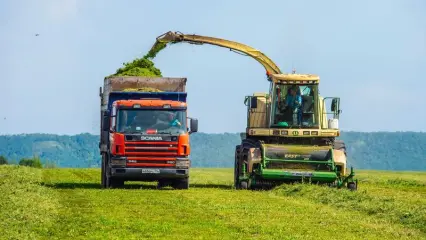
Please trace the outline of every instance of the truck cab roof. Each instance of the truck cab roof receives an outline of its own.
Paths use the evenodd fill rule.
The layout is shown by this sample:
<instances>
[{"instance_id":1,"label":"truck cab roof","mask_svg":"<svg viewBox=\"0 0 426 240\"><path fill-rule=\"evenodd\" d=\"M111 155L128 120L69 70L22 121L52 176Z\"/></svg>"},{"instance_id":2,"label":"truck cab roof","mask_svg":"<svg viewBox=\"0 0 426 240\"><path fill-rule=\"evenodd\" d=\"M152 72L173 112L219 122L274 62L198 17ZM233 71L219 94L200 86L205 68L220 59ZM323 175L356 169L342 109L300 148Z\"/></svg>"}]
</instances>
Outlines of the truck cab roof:
<instances>
[{"instance_id":1,"label":"truck cab roof","mask_svg":"<svg viewBox=\"0 0 426 240\"><path fill-rule=\"evenodd\" d=\"M136 105L138 105L142 107L165 107L163 106L168 105L172 108L178 108L187 107L187 106L186 102L169 100L165 100L157 98L153 98L151 99L147 98L147 99L127 100L118 100L113 103L118 106L129 107L133 107Z\"/></svg>"}]
</instances>

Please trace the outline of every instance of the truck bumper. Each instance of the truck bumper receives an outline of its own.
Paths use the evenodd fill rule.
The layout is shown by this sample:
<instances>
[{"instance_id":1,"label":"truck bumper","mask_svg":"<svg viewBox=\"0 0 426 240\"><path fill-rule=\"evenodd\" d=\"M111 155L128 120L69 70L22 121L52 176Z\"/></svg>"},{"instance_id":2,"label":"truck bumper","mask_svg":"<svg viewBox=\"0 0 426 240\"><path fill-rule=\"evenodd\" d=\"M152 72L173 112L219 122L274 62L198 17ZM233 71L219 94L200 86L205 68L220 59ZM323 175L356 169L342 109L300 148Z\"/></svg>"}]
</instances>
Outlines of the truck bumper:
<instances>
[{"instance_id":1,"label":"truck bumper","mask_svg":"<svg viewBox=\"0 0 426 240\"><path fill-rule=\"evenodd\" d=\"M189 169L165 168L118 168L111 168L111 177L118 178L130 180L152 180L152 181L164 179L177 179L189 177Z\"/></svg>"}]
</instances>

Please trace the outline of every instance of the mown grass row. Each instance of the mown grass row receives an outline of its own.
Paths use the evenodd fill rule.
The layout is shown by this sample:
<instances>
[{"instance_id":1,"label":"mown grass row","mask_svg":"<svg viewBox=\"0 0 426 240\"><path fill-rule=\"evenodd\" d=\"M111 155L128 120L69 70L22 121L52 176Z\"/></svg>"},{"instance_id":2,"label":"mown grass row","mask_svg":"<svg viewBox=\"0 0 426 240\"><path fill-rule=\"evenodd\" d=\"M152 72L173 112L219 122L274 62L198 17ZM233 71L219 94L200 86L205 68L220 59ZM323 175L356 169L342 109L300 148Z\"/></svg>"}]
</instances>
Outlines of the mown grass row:
<instances>
[{"instance_id":1,"label":"mown grass row","mask_svg":"<svg viewBox=\"0 0 426 240\"><path fill-rule=\"evenodd\" d=\"M358 193L319 186L300 184L280 186L270 191L237 191L232 188L232 169L192 169L189 190L182 191L168 190L156 190L153 183L128 183L125 189L100 189L99 169L32 169L25 167L0 167L0 173L9 180L0 177L1 200L7 204L2 207L15 211L14 215L1 213L2 223L0 233L16 237L8 239L337 239L426 239L426 173L405 173L366 171L360 173L360 188Z\"/></svg>"},{"instance_id":2,"label":"mown grass row","mask_svg":"<svg viewBox=\"0 0 426 240\"><path fill-rule=\"evenodd\" d=\"M37 239L43 236L49 236L51 228L54 226L59 207L59 203L55 191L41 186L42 178L42 169L33 168L16 165L2 165L0 168L0 239Z\"/></svg>"}]
</instances>

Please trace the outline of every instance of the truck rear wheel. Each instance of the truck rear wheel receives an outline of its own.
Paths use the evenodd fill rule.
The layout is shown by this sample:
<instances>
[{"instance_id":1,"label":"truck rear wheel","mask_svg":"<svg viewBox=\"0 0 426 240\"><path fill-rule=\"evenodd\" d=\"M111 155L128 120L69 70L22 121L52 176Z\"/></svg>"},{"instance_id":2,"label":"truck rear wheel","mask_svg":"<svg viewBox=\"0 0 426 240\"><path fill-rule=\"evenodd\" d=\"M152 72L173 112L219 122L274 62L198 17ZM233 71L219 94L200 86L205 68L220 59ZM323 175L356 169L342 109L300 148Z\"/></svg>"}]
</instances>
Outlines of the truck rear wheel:
<instances>
[{"instance_id":1,"label":"truck rear wheel","mask_svg":"<svg viewBox=\"0 0 426 240\"><path fill-rule=\"evenodd\" d=\"M187 178L179 179L175 180L172 185L174 189L189 189L189 177L185 177Z\"/></svg>"}]
</instances>

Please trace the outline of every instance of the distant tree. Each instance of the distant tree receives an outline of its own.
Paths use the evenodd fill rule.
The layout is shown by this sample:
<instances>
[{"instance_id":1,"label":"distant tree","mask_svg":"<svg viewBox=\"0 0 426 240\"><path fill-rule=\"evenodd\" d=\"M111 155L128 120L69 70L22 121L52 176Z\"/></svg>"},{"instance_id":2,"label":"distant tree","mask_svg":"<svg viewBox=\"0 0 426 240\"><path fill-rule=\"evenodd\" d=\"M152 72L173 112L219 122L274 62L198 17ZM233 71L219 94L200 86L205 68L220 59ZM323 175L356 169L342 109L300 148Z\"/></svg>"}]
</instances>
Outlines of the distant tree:
<instances>
[{"instance_id":1,"label":"distant tree","mask_svg":"<svg viewBox=\"0 0 426 240\"><path fill-rule=\"evenodd\" d=\"M0 165L4 165L8 164L8 161L5 157L0 155Z\"/></svg>"},{"instance_id":2,"label":"distant tree","mask_svg":"<svg viewBox=\"0 0 426 240\"><path fill-rule=\"evenodd\" d=\"M20 160L19 165L32 167L37 168L42 168L43 166L39 158L38 157L35 157L31 158L24 158Z\"/></svg>"},{"instance_id":3,"label":"distant tree","mask_svg":"<svg viewBox=\"0 0 426 240\"><path fill-rule=\"evenodd\" d=\"M57 167L55 163L53 162L55 161L50 161L46 160L44 164L44 168L56 168Z\"/></svg>"}]
</instances>

